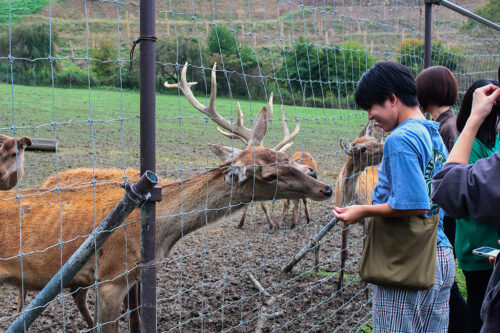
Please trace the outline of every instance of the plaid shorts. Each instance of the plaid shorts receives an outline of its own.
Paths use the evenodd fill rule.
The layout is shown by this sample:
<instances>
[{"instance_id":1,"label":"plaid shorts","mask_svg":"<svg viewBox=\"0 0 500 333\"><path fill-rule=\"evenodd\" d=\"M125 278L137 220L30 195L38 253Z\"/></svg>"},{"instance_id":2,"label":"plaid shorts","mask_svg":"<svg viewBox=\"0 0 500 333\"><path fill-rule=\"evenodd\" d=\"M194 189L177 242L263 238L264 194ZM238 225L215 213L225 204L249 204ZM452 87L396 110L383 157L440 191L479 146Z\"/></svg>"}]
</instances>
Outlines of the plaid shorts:
<instances>
[{"instance_id":1,"label":"plaid shorts","mask_svg":"<svg viewBox=\"0 0 500 333\"><path fill-rule=\"evenodd\" d=\"M441 332L446 333L448 329L449 313L449 303L450 289L453 283L455 275L455 263L451 247L437 247L437 263L436 276L434 286L428 290L411 290L396 288L385 287L374 285L373 290L372 316L373 322L373 332L392 332L396 333L433 332Z\"/></svg>"}]
</instances>

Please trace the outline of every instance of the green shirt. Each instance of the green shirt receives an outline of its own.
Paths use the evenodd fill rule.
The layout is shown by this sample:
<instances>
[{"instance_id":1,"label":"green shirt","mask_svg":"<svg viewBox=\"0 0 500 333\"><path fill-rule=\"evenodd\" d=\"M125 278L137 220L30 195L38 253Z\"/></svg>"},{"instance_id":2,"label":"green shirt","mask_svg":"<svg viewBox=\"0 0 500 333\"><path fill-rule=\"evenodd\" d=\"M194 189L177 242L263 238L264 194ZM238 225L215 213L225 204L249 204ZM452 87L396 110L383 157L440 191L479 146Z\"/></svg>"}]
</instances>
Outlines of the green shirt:
<instances>
[{"instance_id":1,"label":"green shirt","mask_svg":"<svg viewBox=\"0 0 500 333\"><path fill-rule=\"evenodd\" d=\"M486 246L498 248L498 244L499 234L495 225L485 222L475 220L470 217L456 220L455 251L458 262L458 266L463 270L470 271L491 270L493 267L486 258L477 256L472 254L472 250L479 247ZM500 136L497 135L494 147L489 148L476 138L474 141L469 161L469 164L474 164L477 160L488 157L500 149Z\"/></svg>"}]
</instances>

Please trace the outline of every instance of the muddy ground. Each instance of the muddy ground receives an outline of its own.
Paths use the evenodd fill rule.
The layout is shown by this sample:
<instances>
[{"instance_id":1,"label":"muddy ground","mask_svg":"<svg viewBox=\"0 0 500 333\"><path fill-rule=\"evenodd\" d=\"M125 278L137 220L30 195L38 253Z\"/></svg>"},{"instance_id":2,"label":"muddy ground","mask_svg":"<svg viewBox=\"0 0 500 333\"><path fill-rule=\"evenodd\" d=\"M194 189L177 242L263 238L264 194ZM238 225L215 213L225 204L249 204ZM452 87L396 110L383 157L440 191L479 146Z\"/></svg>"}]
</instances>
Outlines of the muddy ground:
<instances>
[{"instance_id":1,"label":"muddy ground","mask_svg":"<svg viewBox=\"0 0 500 333\"><path fill-rule=\"evenodd\" d=\"M361 227L354 226L349 246L353 254L347 266L347 284L341 293L336 290L340 258L340 226L336 226L324 239L321 246L319 272L311 273L314 263L314 256L311 251L295 268L292 274L280 273L281 266L304 246L317 229L326 223L324 205L314 204L310 208L314 222L305 226L303 212L301 218L302 224L293 230L281 229L276 232L270 232L259 206L252 207L243 230L235 228L241 213L235 213L232 217L188 235L176 245L169 258L157 272L157 311L159 332L218 332L222 331L253 332L263 313L281 313L264 324L264 331L291 332L342 332L355 331L370 320L370 306L364 284L355 278L361 245ZM71 297L58 297L30 327L30 332L76 332L85 330L86 326ZM0 308L0 330L6 330L16 317L16 305L17 289L2 284L0 294L4 306ZM247 271L252 273L275 300L272 309L263 309L262 302L271 298L260 294L254 285L246 276ZM272 210L272 218L277 219L281 211L282 203L276 203ZM94 308L95 289L91 286L89 304L92 312ZM128 331L125 313L120 320L120 331ZM35 293L29 292L28 303Z\"/></svg>"}]
</instances>

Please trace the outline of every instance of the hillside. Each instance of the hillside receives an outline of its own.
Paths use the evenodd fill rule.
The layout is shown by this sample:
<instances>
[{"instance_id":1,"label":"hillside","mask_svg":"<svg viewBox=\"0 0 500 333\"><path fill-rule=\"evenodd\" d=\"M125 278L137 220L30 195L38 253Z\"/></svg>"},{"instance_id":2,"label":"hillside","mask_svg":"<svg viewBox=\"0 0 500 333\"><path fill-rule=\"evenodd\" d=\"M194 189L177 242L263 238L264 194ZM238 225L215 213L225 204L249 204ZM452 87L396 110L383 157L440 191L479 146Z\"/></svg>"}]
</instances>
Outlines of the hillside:
<instances>
[{"instance_id":1,"label":"hillside","mask_svg":"<svg viewBox=\"0 0 500 333\"><path fill-rule=\"evenodd\" d=\"M405 36L415 34L421 35L423 27L423 7L397 2L383 6L377 2L368 6L360 6L358 1L346 2L330 1L323 2L309 1L301 2L255 3L250 6L248 1L210 1L206 0L188 1L175 0L167 2L157 2L157 35L159 39L174 35L198 37L203 42L214 23L234 30L241 42L257 47L268 45L291 44L300 36L306 36L320 44L341 43L346 40L359 40L370 48L387 48L389 43L396 44ZM14 24L22 22L51 22L54 31L59 35L56 53L58 57L85 58L88 48L95 48L99 40L108 39L120 44L124 59L127 55L132 43L139 35L139 1L126 2L66 0L52 1L50 7L47 0L36 0L29 3L47 5L35 13L22 16L15 15ZM465 21L457 14L435 7L435 23L442 27L446 33L456 32L459 27L459 23ZM485 0L460 0L454 2L466 8L472 10L485 3ZM8 19L3 18L0 32L8 32ZM439 27L436 31L439 39Z\"/></svg>"}]
</instances>

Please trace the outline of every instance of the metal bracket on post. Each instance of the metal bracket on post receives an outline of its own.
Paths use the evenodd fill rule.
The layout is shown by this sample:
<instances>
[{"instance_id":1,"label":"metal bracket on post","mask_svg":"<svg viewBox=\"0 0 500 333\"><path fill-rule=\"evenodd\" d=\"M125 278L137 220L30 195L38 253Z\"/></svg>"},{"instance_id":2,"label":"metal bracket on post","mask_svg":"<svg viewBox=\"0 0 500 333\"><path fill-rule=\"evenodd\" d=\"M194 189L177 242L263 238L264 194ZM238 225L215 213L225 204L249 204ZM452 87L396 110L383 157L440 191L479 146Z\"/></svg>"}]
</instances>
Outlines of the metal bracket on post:
<instances>
[{"instance_id":1,"label":"metal bracket on post","mask_svg":"<svg viewBox=\"0 0 500 333\"><path fill-rule=\"evenodd\" d=\"M149 193L151 194L147 200L147 201L152 202L158 202L162 200L162 187L160 186L155 186Z\"/></svg>"}]
</instances>

